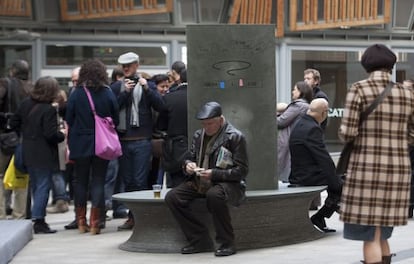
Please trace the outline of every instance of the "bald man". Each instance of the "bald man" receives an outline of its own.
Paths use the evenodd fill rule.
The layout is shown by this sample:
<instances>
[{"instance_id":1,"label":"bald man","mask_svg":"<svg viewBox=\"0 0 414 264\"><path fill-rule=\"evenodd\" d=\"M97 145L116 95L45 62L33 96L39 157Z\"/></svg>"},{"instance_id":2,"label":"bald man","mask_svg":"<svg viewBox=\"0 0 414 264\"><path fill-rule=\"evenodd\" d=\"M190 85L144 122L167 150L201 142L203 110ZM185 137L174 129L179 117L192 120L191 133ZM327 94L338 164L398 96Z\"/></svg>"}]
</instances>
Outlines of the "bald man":
<instances>
[{"instance_id":1,"label":"bald man","mask_svg":"<svg viewBox=\"0 0 414 264\"><path fill-rule=\"evenodd\" d=\"M338 204L342 187L340 179L336 176L335 169L335 165L329 153L326 148L324 141L324 133L321 124L327 117L329 106L327 100L323 98L317 98L312 101L306 115L299 119L291 133L289 141L289 145L291 156L291 173L289 179L291 186L315 186L328 185L328 196L323 207L315 214L311 218L312 223L323 232L335 232L335 229L329 229L326 225L325 218L331 217L333 213L339 209Z\"/></svg>"}]
</instances>

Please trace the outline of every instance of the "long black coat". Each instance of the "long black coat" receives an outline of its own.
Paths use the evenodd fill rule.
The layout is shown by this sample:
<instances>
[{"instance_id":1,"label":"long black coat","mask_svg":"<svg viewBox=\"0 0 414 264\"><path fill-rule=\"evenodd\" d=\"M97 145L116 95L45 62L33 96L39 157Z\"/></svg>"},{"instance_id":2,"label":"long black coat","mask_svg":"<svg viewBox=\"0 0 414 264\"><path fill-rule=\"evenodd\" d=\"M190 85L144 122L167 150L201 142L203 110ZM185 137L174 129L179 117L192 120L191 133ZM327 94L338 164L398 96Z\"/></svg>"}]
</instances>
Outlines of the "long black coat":
<instances>
[{"instance_id":1,"label":"long black coat","mask_svg":"<svg viewBox=\"0 0 414 264\"><path fill-rule=\"evenodd\" d=\"M171 137L179 136L183 136L187 137L187 99L187 86L185 83L184 85L178 86L176 90L170 92L163 96L164 104L164 109L160 113L158 120L157 128L163 131L167 131L167 134Z\"/></svg>"},{"instance_id":2,"label":"long black coat","mask_svg":"<svg viewBox=\"0 0 414 264\"><path fill-rule=\"evenodd\" d=\"M59 166L57 144L65 139L65 135L58 130L57 111L50 103L33 101L31 98L26 98L21 104L11 121L12 128L20 131L23 139L22 144L23 154L23 158L26 166L45 169L58 170Z\"/></svg>"}]
</instances>

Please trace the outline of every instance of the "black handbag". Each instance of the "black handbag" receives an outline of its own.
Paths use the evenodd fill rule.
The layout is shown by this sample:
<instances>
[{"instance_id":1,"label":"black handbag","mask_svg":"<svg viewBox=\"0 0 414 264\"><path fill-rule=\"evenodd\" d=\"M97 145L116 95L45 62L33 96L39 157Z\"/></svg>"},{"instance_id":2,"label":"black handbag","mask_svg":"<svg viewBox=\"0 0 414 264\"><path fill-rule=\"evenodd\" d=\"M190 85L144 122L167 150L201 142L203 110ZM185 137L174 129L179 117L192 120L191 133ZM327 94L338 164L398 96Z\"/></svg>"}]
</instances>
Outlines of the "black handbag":
<instances>
[{"instance_id":1,"label":"black handbag","mask_svg":"<svg viewBox=\"0 0 414 264\"><path fill-rule=\"evenodd\" d=\"M3 154L7 155L11 155L14 153L17 146L20 142L20 141L19 137L17 133L13 131L9 132L4 132L0 134L0 149ZM11 94L12 92L10 79L7 78L8 86L7 85L8 107L7 111L11 111L11 102L12 98ZM10 120L14 113L8 112L7 113L3 113L5 119L4 120L3 128L1 128L6 130L9 129L9 124Z\"/></svg>"},{"instance_id":2,"label":"black handbag","mask_svg":"<svg viewBox=\"0 0 414 264\"><path fill-rule=\"evenodd\" d=\"M345 179L348 166L350 158L354 145L354 140L353 140L346 143L340 155L336 168L336 175L344 180ZM385 97L390 91L394 84L393 82L389 82L387 86L384 90L373 102L362 114L361 112L359 123L359 127L366 120L368 116L382 101Z\"/></svg>"},{"instance_id":3,"label":"black handbag","mask_svg":"<svg viewBox=\"0 0 414 264\"><path fill-rule=\"evenodd\" d=\"M16 148L20 142L20 141L19 137L17 133L13 131L14 132L9 132L0 134L0 149L3 154L8 155L12 155L15 151Z\"/></svg>"}]
</instances>

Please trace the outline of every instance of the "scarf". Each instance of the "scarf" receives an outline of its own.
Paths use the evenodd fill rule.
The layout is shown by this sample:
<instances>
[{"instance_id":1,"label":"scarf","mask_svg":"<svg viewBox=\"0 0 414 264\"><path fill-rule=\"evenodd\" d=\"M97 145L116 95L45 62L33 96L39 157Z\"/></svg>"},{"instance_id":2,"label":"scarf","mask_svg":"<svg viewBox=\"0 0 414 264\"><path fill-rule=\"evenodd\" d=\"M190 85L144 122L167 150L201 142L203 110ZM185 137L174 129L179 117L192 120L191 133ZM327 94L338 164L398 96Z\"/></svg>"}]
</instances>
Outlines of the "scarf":
<instances>
[{"instance_id":1,"label":"scarf","mask_svg":"<svg viewBox=\"0 0 414 264\"><path fill-rule=\"evenodd\" d=\"M203 128L201 142L200 146L200 150L199 154L200 160L197 162L199 167L201 167L205 169L209 169L209 157L212 153L214 150L213 151L213 146L216 141L216 140L221 133L222 131L222 127L215 135L211 136L208 140L208 142L205 142L206 137L204 129ZM196 181L197 189L199 193L205 194L207 191L211 186L211 180L209 179L205 179L204 177L200 177L196 176ZM201 157L203 157L202 161ZM200 166L201 164L202 162L202 166Z\"/></svg>"},{"instance_id":2,"label":"scarf","mask_svg":"<svg viewBox=\"0 0 414 264\"><path fill-rule=\"evenodd\" d=\"M133 98L132 99L131 116L129 124L136 127L139 127L139 103L141 99L142 95L142 89L141 85L137 84L134 89L132 94ZM117 127L118 131L122 132L126 132L127 128L126 123L127 125L127 111L128 107L127 106L119 110L119 124ZM122 83L121 88L121 92L125 91L125 85L126 84Z\"/></svg>"},{"instance_id":3,"label":"scarf","mask_svg":"<svg viewBox=\"0 0 414 264\"><path fill-rule=\"evenodd\" d=\"M130 123L131 127L138 127L140 126L139 121L139 103L141 99L142 95L142 86L139 84L137 84L133 90L133 96L132 101L131 114Z\"/></svg>"}]
</instances>

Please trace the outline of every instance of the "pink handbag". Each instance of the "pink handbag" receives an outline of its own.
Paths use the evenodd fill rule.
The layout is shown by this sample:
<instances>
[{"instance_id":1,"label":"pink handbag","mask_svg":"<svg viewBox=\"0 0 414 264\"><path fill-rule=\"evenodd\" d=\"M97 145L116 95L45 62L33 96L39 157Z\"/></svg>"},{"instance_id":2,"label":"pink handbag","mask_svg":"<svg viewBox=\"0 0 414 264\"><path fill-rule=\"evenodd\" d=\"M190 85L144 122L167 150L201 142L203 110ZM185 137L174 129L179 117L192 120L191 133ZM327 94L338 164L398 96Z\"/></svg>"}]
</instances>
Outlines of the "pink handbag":
<instances>
[{"instance_id":1,"label":"pink handbag","mask_svg":"<svg viewBox=\"0 0 414 264\"><path fill-rule=\"evenodd\" d=\"M108 160L112 160L117 158L122 155L122 150L119 139L118 135L115 129L115 126L111 117L101 117L97 115L94 104L89 91L85 86L84 89L86 93L94 116L95 122L95 155L103 159Z\"/></svg>"}]
</instances>

